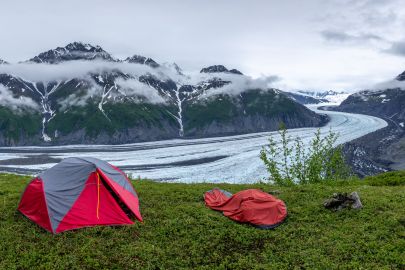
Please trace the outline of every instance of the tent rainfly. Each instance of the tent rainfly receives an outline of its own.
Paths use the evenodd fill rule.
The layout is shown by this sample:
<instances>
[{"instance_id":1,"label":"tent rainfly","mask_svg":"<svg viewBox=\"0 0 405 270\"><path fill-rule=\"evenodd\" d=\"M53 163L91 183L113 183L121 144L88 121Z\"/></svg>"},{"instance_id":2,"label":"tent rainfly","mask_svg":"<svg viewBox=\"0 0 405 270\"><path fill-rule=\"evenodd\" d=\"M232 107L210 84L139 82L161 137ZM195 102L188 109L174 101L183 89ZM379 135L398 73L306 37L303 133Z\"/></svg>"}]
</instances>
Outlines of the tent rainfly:
<instances>
[{"instance_id":1,"label":"tent rainfly","mask_svg":"<svg viewBox=\"0 0 405 270\"><path fill-rule=\"evenodd\" d=\"M106 162L95 158L87 157L69 158L63 160L58 164L40 174L28 184L21 198L18 209L25 216L46 230L54 234L73 229L101 225L116 225L133 224L131 217L143 221L139 210L139 202L138 197L130 181L122 171Z\"/></svg>"},{"instance_id":2,"label":"tent rainfly","mask_svg":"<svg viewBox=\"0 0 405 270\"><path fill-rule=\"evenodd\" d=\"M214 210L220 211L227 217L238 222L245 223L249 223L261 229L271 229L280 225L287 218L287 207L283 201L267 193L260 190L254 189L243 190L234 194L224 190L216 188L212 190L208 191L204 194L205 205Z\"/></svg>"}]
</instances>

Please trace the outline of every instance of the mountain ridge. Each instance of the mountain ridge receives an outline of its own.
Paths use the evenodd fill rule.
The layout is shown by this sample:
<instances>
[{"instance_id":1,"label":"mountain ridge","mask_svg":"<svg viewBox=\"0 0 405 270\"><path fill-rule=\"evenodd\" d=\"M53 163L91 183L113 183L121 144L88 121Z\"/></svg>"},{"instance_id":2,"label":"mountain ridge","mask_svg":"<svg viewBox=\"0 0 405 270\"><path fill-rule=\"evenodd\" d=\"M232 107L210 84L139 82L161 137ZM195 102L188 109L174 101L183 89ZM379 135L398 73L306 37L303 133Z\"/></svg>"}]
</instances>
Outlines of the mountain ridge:
<instances>
[{"instance_id":1,"label":"mountain ridge","mask_svg":"<svg viewBox=\"0 0 405 270\"><path fill-rule=\"evenodd\" d=\"M98 45L94 46L90 44L86 43L78 42L70 43L64 47L59 47L43 52L32 58L28 60L28 62L43 63L55 64L66 61L79 60L96 60L96 59L108 61L116 61L110 54L105 51Z\"/></svg>"},{"instance_id":2,"label":"mountain ridge","mask_svg":"<svg viewBox=\"0 0 405 270\"><path fill-rule=\"evenodd\" d=\"M350 164L352 164L355 171L361 176L371 175L391 170L396 170L405 168L405 90L400 88L397 83L405 80L405 71L393 79L393 87L389 87L384 89L368 90L364 90L351 95L337 107L329 109L347 112L371 115L385 119L388 123L388 127L348 143L344 145L345 154Z\"/></svg>"},{"instance_id":3,"label":"mountain ridge","mask_svg":"<svg viewBox=\"0 0 405 270\"><path fill-rule=\"evenodd\" d=\"M234 69L229 70L221 65L211 66L201 69L207 71L196 75L185 74L175 63L162 65L147 57L134 55L123 60L116 59L101 47L79 42L74 42L64 46L41 53L28 61L32 70L43 68L40 64L56 65L59 70L69 73L72 68L80 69L90 66L81 75L56 77L47 80L33 81L20 74L0 72L0 95L7 97L8 103L0 103L0 145L49 145L80 143L125 143L176 138L217 136L272 130L278 129L279 122L285 122L288 127L320 126L327 121L324 116L318 115L285 96L282 92L260 83ZM15 104L10 108L10 102Z\"/></svg>"}]
</instances>

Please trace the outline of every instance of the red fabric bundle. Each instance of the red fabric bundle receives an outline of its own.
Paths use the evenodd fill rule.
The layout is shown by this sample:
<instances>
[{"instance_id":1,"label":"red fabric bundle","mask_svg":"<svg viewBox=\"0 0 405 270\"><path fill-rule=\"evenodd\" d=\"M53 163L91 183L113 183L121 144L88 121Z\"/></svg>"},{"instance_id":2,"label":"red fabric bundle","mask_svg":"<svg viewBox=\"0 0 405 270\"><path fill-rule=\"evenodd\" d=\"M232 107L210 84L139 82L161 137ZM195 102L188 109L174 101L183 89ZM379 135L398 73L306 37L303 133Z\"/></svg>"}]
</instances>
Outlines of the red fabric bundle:
<instances>
[{"instance_id":1,"label":"red fabric bundle","mask_svg":"<svg viewBox=\"0 0 405 270\"><path fill-rule=\"evenodd\" d=\"M252 189L241 191L233 195L226 191L216 188L205 193L204 198L205 204L213 210L222 211L224 215L233 220L244 223L250 223L258 227L267 229L276 227L283 222L287 215L287 208L284 202L271 195L260 190Z\"/></svg>"}]
</instances>

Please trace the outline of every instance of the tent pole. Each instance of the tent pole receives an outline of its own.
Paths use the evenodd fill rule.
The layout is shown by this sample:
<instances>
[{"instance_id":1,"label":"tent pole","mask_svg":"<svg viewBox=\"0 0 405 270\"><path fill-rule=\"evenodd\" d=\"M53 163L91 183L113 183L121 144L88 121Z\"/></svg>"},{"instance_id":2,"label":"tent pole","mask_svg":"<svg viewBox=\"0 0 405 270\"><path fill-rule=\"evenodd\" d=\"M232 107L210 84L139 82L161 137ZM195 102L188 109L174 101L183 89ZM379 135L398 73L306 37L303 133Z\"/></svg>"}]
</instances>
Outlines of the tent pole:
<instances>
[{"instance_id":1,"label":"tent pole","mask_svg":"<svg viewBox=\"0 0 405 270\"><path fill-rule=\"evenodd\" d=\"M96 172L97 174L97 207L96 211L97 219L99 219L99 214L100 198L100 176L98 172Z\"/></svg>"}]
</instances>

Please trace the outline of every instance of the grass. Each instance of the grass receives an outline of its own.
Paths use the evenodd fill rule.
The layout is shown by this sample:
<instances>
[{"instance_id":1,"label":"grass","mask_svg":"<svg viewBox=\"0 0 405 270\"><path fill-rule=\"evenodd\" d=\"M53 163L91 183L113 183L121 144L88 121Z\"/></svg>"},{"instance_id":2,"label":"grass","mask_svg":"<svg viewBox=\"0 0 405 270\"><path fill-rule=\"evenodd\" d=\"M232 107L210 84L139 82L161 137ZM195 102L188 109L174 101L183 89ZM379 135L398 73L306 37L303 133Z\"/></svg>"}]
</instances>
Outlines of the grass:
<instances>
[{"instance_id":1,"label":"grass","mask_svg":"<svg viewBox=\"0 0 405 270\"><path fill-rule=\"evenodd\" d=\"M376 186L382 186L386 185L395 186L405 185L405 171L392 171L394 172L389 172L376 176L371 176L367 177L364 179L369 185Z\"/></svg>"},{"instance_id":2,"label":"grass","mask_svg":"<svg viewBox=\"0 0 405 270\"><path fill-rule=\"evenodd\" d=\"M142 180L133 181L139 196L144 223L137 222L134 226L88 228L52 235L28 220L16 211L20 195L29 181L29 177L2 174L0 178L0 269L210 269L405 269L405 186L371 185L367 182L356 181L288 187L273 187L262 184L249 185L211 184L168 184ZM289 215L285 223L273 230L260 230L248 225L235 223L222 215L205 207L202 198L203 193L216 186L234 192L249 188L261 188L266 191L278 189L278 197L285 201L288 207ZM361 210L346 210L339 212L332 212L322 207L323 201L335 192L347 192L358 191L365 207Z\"/></svg>"}]
</instances>

